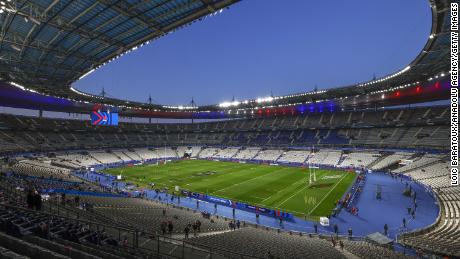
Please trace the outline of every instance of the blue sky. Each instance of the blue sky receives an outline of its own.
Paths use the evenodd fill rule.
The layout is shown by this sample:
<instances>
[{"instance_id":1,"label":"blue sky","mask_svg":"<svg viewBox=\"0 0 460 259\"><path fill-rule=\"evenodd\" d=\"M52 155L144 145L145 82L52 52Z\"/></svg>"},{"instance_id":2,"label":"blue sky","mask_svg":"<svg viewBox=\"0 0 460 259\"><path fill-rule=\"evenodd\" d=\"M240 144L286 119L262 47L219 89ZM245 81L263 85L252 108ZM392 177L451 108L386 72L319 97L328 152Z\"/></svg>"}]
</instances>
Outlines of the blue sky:
<instances>
[{"instance_id":1,"label":"blue sky","mask_svg":"<svg viewBox=\"0 0 460 259\"><path fill-rule=\"evenodd\" d=\"M320 1L304 0L244 0L219 14L173 33L116 60L74 84L76 88L89 93L99 94L104 87L109 96L127 100L146 101L150 93L155 103L175 105L188 104L193 97L198 105L212 104L231 100L234 95L237 100L268 96L271 92L275 95L281 95L309 91L316 86L321 89L347 85L370 80L374 73L378 77L394 72L404 67L416 57L428 39L431 27L431 11L427 0L324 0Z\"/></svg>"}]
</instances>

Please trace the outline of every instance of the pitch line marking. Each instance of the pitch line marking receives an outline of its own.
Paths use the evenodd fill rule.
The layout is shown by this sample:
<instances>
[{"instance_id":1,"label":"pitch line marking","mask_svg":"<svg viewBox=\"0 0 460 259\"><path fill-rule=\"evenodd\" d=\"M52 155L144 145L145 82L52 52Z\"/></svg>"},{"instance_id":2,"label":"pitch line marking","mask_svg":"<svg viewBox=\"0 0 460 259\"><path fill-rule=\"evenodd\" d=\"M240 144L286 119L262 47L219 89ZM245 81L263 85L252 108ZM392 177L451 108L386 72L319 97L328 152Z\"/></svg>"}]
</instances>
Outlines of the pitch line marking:
<instances>
[{"instance_id":1,"label":"pitch line marking","mask_svg":"<svg viewBox=\"0 0 460 259\"><path fill-rule=\"evenodd\" d=\"M285 168L281 168L283 169L276 170L269 173L264 173L263 175L252 178L249 179L232 185L226 187L222 189L216 190L215 193L220 192L224 190L232 187L237 186L246 182L254 180L258 178L266 176L270 174L284 170L285 170Z\"/></svg>"},{"instance_id":2,"label":"pitch line marking","mask_svg":"<svg viewBox=\"0 0 460 259\"><path fill-rule=\"evenodd\" d=\"M293 187L290 185L286 187L279 190L275 193L271 195L267 198L261 201L261 203L262 203L276 195L280 192L285 190L286 189L291 188L289 187ZM306 177L305 180L307 179ZM301 185L300 183L299 185Z\"/></svg>"},{"instance_id":3,"label":"pitch line marking","mask_svg":"<svg viewBox=\"0 0 460 259\"><path fill-rule=\"evenodd\" d=\"M285 200L276 206L278 207L280 206L290 199L296 195L301 191L302 191L306 188L310 186L308 185L305 186L296 192Z\"/></svg>"},{"instance_id":4,"label":"pitch line marking","mask_svg":"<svg viewBox=\"0 0 460 259\"><path fill-rule=\"evenodd\" d=\"M282 189L276 192L275 194L271 195L268 197L262 200L260 203L262 203L271 198L277 194L281 191L285 189L286 188Z\"/></svg>"},{"instance_id":5,"label":"pitch line marking","mask_svg":"<svg viewBox=\"0 0 460 259\"><path fill-rule=\"evenodd\" d=\"M335 189L342 180L346 178L347 174L343 174L345 175L334 185L334 187L329 190L326 194L320 201L309 213L310 216L311 214L324 200L324 199L328 197L331 192Z\"/></svg>"}]
</instances>

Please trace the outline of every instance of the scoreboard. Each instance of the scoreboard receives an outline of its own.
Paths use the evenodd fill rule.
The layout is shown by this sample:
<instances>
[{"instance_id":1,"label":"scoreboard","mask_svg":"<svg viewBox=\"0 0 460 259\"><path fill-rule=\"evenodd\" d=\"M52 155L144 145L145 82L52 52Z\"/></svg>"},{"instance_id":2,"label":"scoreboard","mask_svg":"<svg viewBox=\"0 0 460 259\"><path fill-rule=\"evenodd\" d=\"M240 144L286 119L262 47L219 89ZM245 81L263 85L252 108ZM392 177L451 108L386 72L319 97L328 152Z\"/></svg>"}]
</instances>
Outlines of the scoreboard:
<instances>
[{"instance_id":1,"label":"scoreboard","mask_svg":"<svg viewBox=\"0 0 460 259\"><path fill-rule=\"evenodd\" d=\"M91 114L91 124L93 125L112 126L117 126L118 124L118 113L105 112L97 111L93 111Z\"/></svg>"}]
</instances>

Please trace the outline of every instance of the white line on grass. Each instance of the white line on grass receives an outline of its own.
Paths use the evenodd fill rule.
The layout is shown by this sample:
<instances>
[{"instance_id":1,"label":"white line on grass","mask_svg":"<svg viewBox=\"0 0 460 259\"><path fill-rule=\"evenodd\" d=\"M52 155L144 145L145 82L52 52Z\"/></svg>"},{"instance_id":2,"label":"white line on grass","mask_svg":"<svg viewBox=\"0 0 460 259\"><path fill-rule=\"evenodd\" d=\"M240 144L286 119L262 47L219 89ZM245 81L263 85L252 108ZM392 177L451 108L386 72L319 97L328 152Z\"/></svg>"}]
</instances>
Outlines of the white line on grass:
<instances>
[{"instance_id":1,"label":"white line on grass","mask_svg":"<svg viewBox=\"0 0 460 259\"><path fill-rule=\"evenodd\" d=\"M329 195L338 185L342 180L346 178L347 174L344 173L344 175L328 192L320 201L308 214L308 215L312 215L311 214Z\"/></svg>"},{"instance_id":2,"label":"white line on grass","mask_svg":"<svg viewBox=\"0 0 460 259\"><path fill-rule=\"evenodd\" d=\"M289 197L279 204L276 206L279 207L283 204L288 200L295 196L296 195L301 191L302 191L307 187L309 186L307 185L305 186L298 191L293 194L293 195Z\"/></svg>"},{"instance_id":3,"label":"white line on grass","mask_svg":"<svg viewBox=\"0 0 460 259\"><path fill-rule=\"evenodd\" d=\"M253 178L251 178L247 180L231 185L221 189L215 191L214 193L220 192L224 190L232 187L237 186L244 183L254 180L258 178L264 177L270 174L284 170L286 168L281 168L283 169L276 170L269 173L264 173L263 175Z\"/></svg>"},{"instance_id":4,"label":"white line on grass","mask_svg":"<svg viewBox=\"0 0 460 259\"><path fill-rule=\"evenodd\" d=\"M292 185L290 185L286 187L279 190L273 194L271 195L267 198L261 201L261 203L262 203L276 195L280 192L292 187ZM305 180L307 179L306 177ZM303 184L303 179L302 182Z\"/></svg>"},{"instance_id":5,"label":"white line on grass","mask_svg":"<svg viewBox=\"0 0 460 259\"><path fill-rule=\"evenodd\" d=\"M281 191L285 189L286 188L282 189L271 195L261 201L260 203L262 203L268 200L277 194Z\"/></svg>"}]
</instances>

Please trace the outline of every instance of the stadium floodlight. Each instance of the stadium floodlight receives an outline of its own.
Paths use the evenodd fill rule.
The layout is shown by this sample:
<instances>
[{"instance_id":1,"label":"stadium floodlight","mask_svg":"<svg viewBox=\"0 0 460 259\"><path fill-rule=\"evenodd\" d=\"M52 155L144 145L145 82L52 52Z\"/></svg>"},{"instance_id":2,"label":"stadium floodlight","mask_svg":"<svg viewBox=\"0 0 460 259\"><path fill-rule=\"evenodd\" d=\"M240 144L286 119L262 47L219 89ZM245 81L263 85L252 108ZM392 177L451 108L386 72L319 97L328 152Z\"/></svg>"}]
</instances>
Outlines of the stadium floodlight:
<instances>
[{"instance_id":1,"label":"stadium floodlight","mask_svg":"<svg viewBox=\"0 0 460 259\"><path fill-rule=\"evenodd\" d=\"M432 34L428 37L431 39L432 39L436 36L433 34Z\"/></svg>"},{"instance_id":2,"label":"stadium floodlight","mask_svg":"<svg viewBox=\"0 0 460 259\"><path fill-rule=\"evenodd\" d=\"M226 108L232 106L237 106L241 103L237 101L232 101L234 102L224 102L219 104L218 106L222 108Z\"/></svg>"},{"instance_id":3,"label":"stadium floodlight","mask_svg":"<svg viewBox=\"0 0 460 259\"><path fill-rule=\"evenodd\" d=\"M20 90L25 90L27 89L23 86L19 84L14 82L10 82L10 84L16 87L22 89Z\"/></svg>"},{"instance_id":4,"label":"stadium floodlight","mask_svg":"<svg viewBox=\"0 0 460 259\"><path fill-rule=\"evenodd\" d=\"M408 66L403 69L399 71L398 72L380 79L368 82L369 83L364 83L357 85L360 87L382 82L395 77L400 75L408 71L408 70L412 67Z\"/></svg>"},{"instance_id":5,"label":"stadium floodlight","mask_svg":"<svg viewBox=\"0 0 460 259\"><path fill-rule=\"evenodd\" d=\"M255 101L258 103L267 102L271 102L275 99L272 97L267 97L263 98L259 98Z\"/></svg>"},{"instance_id":6,"label":"stadium floodlight","mask_svg":"<svg viewBox=\"0 0 460 259\"><path fill-rule=\"evenodd\" d=\"M93 69L89 71L80 77L79 80L83 79L84 78L96 70L94 69Z\"/></svg>"}]
</instances>

